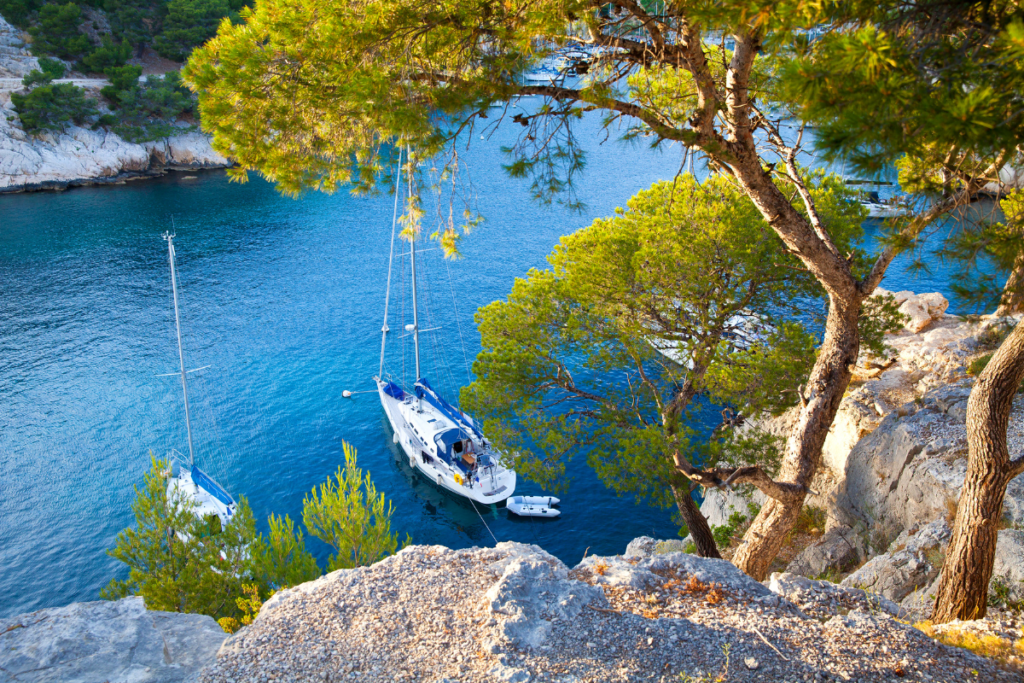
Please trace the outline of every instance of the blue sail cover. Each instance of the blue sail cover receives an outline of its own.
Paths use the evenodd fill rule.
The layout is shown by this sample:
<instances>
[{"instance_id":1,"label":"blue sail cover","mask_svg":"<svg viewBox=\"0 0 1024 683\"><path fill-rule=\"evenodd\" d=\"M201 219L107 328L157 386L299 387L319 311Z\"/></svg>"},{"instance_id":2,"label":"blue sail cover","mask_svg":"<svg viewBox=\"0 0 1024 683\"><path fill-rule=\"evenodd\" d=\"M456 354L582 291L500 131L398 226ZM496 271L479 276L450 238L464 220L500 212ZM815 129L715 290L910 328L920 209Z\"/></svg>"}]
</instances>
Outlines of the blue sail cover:
<instances>
[{"instance_id":1,"label":"blue sail cover","mask_svg":"<svg viewBox=\"0 0 1024 683\"><path fill-rule=\"evenodd\" d=\"M400 387L390 380L383 388L383 392L387 395L392 397L400 401L405 398L405 393Z\"/></svg>"},{"instance_id":2,"label":"blue sail cover","mask_svg":"<svg viewBox=\"0 0 1024 683\"><path fill-rule=\"evenodd\" d=\"M199 469L197 466L193 465L191 472L191 476L194 483L200 488L207 492L226 506L231 506L236 503L231 496L218 484L211 478Z\"/></svg>"},{"instance_id":3,"label":"blue sail cover","mask_svg":"<svg viewBox=\"0 0 1024 683\"><path fill-rule=\"evenodd\" d=\"M414 385L416 396L430 404L440 411L454 422L469 428L478 438L483 439L483 435L477 427L472 419L450 404L441 397L434 391L425 378L420 378Z\"/></svg>"}]
</instances>

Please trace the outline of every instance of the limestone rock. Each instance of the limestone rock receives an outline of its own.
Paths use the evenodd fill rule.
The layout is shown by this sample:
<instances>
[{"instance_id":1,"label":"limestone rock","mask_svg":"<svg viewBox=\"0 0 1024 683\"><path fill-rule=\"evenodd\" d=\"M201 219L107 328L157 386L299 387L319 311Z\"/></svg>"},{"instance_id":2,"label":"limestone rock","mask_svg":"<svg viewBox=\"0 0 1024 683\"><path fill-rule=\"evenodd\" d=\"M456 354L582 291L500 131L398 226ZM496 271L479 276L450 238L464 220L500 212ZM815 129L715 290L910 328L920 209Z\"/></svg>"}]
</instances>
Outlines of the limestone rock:
<instances>
[{"instance_id":1,"label":"limestone rock","mask_svg":"<svg viewBox=\"0 0 1024 683\"><path fill-rule=\"evenodd\" d=\"M32 55L16 28L0 17L0 79L19 81L31 71L38 68L38 59Z\"/></svg>"},{"instance_id":2,"label":"limestone rock","mask_svg":"<svg viewBox=\"0 0 1024 683\"><path fill-rule=\"evenodd\" d=\"M940 293L929 293L916 295L909 291L904 291L893 293L878 287L873 294L873 296L892 294L899 305L899 311L911 318L904 327L910 331L916 333L923 331L936 319L940 319L948 308L949 302Z\"/></svg>"},{"instance_id":3,"label":"limestone rock","mask_svg":"<svg viewBox=\"0 0 1024 683\"><path fill-rule=\"evenodd\" d=\"M937 576L943 564L945 547L951 535L951 530L943 518L920 527L914 526L900 534L886 552L873 558L842 581L841 586L862 588L870 592L879 594L898 603L915 591L930 585Z\"/></svg>"},{"instance_id":4,"label":"limestone rock","mask_svg":"<svg viewBox=\"0 0 1024 683\"><path fill-rule=\"evenodd\" d=\"M863 541L851 527L837 526L827 531L820 539L803 550L789 565L786 570L789 573L808 577L821 575L831 571L841 573L847 571L860 562L866 555Z\"/></svg>"},{"instance_id":5,"label":"limestone rock","mask_svg":"<svg viewBox=\"0 0 1024 683\"><path fill-rule=\"evenodd\" d=\"M815 580L794 574L776 572L770 576L768 588L773 592L795 604L804 611L815 616L829 614L844 609L879 610L895 615L899 613L899 606L883 596L871 593L859 588L835 584L827 581Z\"/></svg>"},{"instance_id":6,"label":"limestone rock","mask_svg":"<svg viewBox=\"0 0 1024 683\"><path fill-rule=\"evenodd\" d=\"M658 543L656 539L646 536L642 536L631 540L622 556L626 558L646 558L652 556Z\"/></svg>"},{"instance_id":7,"label":"limestone rock","mask_svg":"<svg viewBox=\"0 0 1024 683\"><path fill-rule=\"evenodd\" d=\"M551 619L572 621L586 605L607 606L607 600L599 588L569 580L567 569L559 561L538 548L535 557L527 557L508 563L501 578L484 595L492 613L502 615L500 634L515 648L538 648L544 645L552 626Z\"/></svg>"},{"instance_id":8,"label":"limestone rock","mask_svg":"<svg viewBox=\"0 0 1024 683\"><path fill-rule=\"evenodd\" d=\"M709 526L720 526L729 524L729 519L733 514L738 513L749 519L751 515L750 503L756 506L762 505L766 498L759 490L752 488L748 491L734 490L723 491L716 489L708 490L702 503L700 509L708 522Z\"/></svg>"},{"instance_id":9,"label":"limestone rock","mask_svg":"<svg viewBox=\"0 0 1024 683\"><path fill-rule=\"evenodd\" d=\"M993 567L993 582L998 581L1007 592L1006 597L1014 601L1024 601L1024 532L1014 529L1003 529L998 532L994 566ZM990 593L994 592L995 587L990 584Z\"/></svg>"},{"instance_id":10,"label":"limestone rock","mask_svg":"<svg viewBox=\"0 0 1024 683\"><path fill-rule=\"evenodd\" d=\"M594 575L591 580L598 586L628 587L636 590L640 590L662 581L659 577L669 570L683 572L707 584L718 584L726 589L743 593L751 597L762 597L772 595L768 589L745 574L729 562L721 559L702 558L680 552L658 555L634 563L619 556L606 557L596 556L587 556L574 570L590 570Z\"/></svg>"},{"instance_id":11,"label":"limestone rock","mask_svg":"<svg viewBox=\"0 0 1024 683\"><path fill-rule=\"evenodd\" d=\"M141 597L130 597L115 602L105 601L71 604L61 608L46 609L0 621L0 680L24 682L95 683L102 681L113 683L178 683L214 661L219 647L228 636L212 618L202 615L147 611Z\"/></svg>"}]
</instances>

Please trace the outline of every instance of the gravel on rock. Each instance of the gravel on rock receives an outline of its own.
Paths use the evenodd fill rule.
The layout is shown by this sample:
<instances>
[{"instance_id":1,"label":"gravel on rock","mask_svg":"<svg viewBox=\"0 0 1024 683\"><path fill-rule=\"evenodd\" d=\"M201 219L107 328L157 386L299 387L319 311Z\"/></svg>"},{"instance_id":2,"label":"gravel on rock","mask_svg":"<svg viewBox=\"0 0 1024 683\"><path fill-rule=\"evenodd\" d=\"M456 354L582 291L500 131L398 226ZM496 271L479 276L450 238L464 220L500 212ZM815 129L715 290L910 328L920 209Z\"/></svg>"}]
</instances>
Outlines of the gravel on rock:
<instances>
[{"instance_id":1,"label":"gravel on rock","mask_svg":"<svg viewBox=\"0 0 1024 683\"><path fill-rule=\"evenodd\" d=\"M830 618L813 618L724 562L675 553L647 558L591 557L572 570L536 546L504 542L493 548L454 550L437 546L412 546L368 568L341 570L272 597L255 622L226 641L215 662L195 679L201 683L315 681L532 682L680 681L680 674L732 681L1016 681L1018 677L963 649L947 647L881 612L842 609Z\"/></svg>"}]
</instances>

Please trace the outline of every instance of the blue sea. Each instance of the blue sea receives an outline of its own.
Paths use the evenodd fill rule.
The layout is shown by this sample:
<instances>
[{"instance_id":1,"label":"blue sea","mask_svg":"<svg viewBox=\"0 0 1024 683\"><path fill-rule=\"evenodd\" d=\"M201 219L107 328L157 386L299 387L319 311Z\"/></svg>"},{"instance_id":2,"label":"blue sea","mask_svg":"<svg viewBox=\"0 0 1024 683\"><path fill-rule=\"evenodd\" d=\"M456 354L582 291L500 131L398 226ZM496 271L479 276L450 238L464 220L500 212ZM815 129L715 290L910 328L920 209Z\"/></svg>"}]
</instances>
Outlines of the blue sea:
<instances>
[{"instance_id":1,"label":"blue sea","mask_svg":"<svg viewBox=\"0 0 1024 683\"><path fill-rule=\"evenodd\" d=\"M537 543L572 566L586 554L619 553L636 536L675 537L672 511L654 508L606 489L581 458L574 460L559 520L515 520L502 508L476 511L416 477L399 456L375 394L341 392L371 392L378 368L393 200L390 196L356 198L345 192L288 198L254 175L248 184L232 183L219 171L62 192L0 196L0 546L0 616L97 598L100 589L126 569L104 553L132 520L130 504L153 456L164 457L171 448L187 452L164 231L175 230L186 362L199 371L189 374L197 461L233 494L247 497L262 530L271 511L300 520L303 496L341 465L345 440L357 447L360 463L395 506L394 529L418 543L462 547L494 544L492 538ZM478 307L507 295L515 278L544 263L558 238L612 212L638 190L677 174L682 160L677 148L664 152L612 142L588 146L588 164L579 184L582 214L535 202L525 182L509 179L500 168L512 131L503 130L460 149L476 206L486 220L462 241L463 258L445 262L437 249L422 252L419 265L430 324L443 327L424 343L424 373L450 395L469 380L467 366L480 347L472 316ZM943 271L912 275L898 259L884 287L946 292ZM323 565L330 549L313 538L309 545ZM540 487L521 479L519 493L541 493ZM584 122L596 134L597 119ZM391 305L403 305L397 289Z\"/></svg>"}]
</instances>

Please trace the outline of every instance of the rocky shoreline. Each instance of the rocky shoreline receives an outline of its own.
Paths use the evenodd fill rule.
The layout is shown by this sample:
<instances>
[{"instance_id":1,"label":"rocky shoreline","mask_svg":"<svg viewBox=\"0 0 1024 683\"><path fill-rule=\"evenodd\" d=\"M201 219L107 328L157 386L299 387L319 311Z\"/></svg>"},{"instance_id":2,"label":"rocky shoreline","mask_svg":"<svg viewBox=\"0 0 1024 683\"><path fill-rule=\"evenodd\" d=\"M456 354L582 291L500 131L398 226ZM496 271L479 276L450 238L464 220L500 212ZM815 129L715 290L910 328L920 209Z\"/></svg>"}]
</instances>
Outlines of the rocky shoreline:
<instances>
[{"instance_id":1,"label":"rocky shoreline","mask_svg":"<svg viewBox=\"0 0 1024 683\"><path fill-rule=\"evenodd\" d=\"M114 133L72 126L61 133L30 136L23 129L11 102L11 91L21 89L20 79L38 66L38 61L28 50L17 30L0 17L0 194L32 191L63 190L72 187L106 184L121 184L130 181L162 176L169 172L225 168L232 166L230 161L212 149L209 137L184 124L181 133L164 139L139 144L126 141ZM85 88L89 96L99 99L99 89L104 82L96 79L72 78L67 80Z\"/></svg>"}]
</instances>

